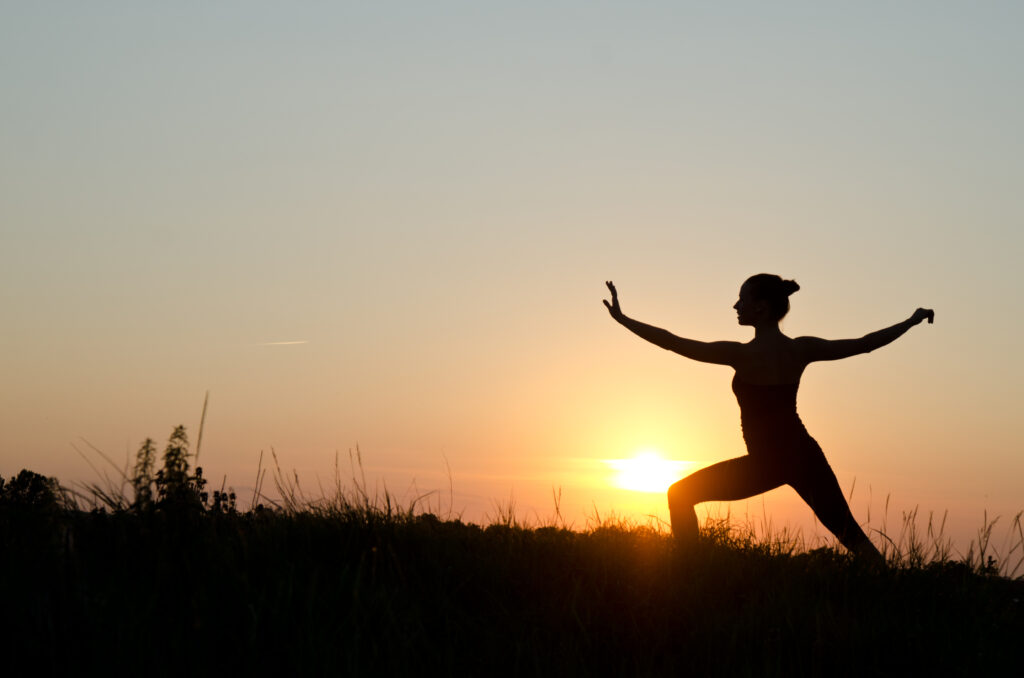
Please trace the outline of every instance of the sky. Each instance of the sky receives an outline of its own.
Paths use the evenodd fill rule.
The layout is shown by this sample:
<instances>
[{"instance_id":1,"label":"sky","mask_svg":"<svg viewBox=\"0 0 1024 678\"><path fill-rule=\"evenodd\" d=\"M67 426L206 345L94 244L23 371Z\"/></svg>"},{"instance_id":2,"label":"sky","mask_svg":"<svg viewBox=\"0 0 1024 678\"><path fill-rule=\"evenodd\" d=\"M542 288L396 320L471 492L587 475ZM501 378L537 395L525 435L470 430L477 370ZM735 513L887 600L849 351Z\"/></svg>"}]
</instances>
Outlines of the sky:
<instances>
[{"instance_id":1,"label":"sky","mask_svg":"<svg viewBox=\"0 0 1024 678\"><path fill-rule=\"evenodd\" d=\"M626 314L689 338L747 341L731 307L744 278L766 270L801 284L782 329L793 336L856 337L907 318L919 305L936 309L936 321L869 355L809 367L802 381L798 411L832 463L858 520L892 534L904 511L948 513L948 530L963 549L988 516L1008 524L1024 506L1024 441L1017 414L1024 390L1021 293L1024 61L1020 3L442 2L3 3L0 25L0 230L0 287L5 321L0 350L0 476L28 468L75 486L117 473L92 448L122 465L148 436L162 443L179 423L195 438L205 395L210 393L199 464L249 501L263 452L314 497L330 492L337 471L348 484L356 448L369 489L470 521L486 521L512 509L522 520L584 526L611 515L639 521L668 518L663 494L616 488L612 461L654 450L681 474L745 452L728 368L691 362L649 345L612 322L600 301L614 279ZM706 510L823 535L791 488Z\"/></svg>"}]
</instances>

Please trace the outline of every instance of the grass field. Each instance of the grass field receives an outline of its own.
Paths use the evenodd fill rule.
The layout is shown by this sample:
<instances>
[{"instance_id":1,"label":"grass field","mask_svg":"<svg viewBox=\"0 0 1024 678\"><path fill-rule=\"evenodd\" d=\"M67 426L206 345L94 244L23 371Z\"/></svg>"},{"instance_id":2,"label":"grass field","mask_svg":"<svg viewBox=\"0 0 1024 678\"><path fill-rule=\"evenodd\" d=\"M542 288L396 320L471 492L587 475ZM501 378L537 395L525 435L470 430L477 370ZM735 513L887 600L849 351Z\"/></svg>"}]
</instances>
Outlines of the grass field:
<instances>
[{"instance_id":1,"label":"grass field","mask_svg":"<svg viewBox=\"0 0 1024 678\"><path fill-rule=\"evenodd\" d=\"M975 550L967 560L954 561L937 549L904 544L901 559L892 549L887 570L871 569L830 548L804 551L783 539L756 538L720 522L705 524L700 544L683 552L663 531L619 521L574 532L554 526L522 526L509 511L485 527L400 508L362 493L358 482L316 501L299 501L279 474L280 506L237 511L230 495L205 496L201 475L189 471L186 457L173 487L166 474L125 474L133 492L125 496L108 487L73 497L53 481L25 472L0 487L0 615L5 663L28 661L37 673L173 674L238 673L305 675L619 675L623 676L964 675L1020 675L1024 670L1024 580L998 574L1002 564ZM148 477L149 499L138 501Z\"/></svg>"}]
</instances>

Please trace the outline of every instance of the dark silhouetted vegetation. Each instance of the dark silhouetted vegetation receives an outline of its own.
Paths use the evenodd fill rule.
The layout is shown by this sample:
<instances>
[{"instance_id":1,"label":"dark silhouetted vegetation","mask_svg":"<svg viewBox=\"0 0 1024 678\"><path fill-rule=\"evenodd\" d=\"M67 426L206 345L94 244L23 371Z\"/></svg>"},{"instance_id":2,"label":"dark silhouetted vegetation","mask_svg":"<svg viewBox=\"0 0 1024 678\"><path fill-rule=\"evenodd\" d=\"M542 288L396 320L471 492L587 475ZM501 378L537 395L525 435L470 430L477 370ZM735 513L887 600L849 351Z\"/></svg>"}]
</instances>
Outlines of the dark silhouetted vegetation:
<instances>
[{"instance_id":1,"label":"dark silhouetted vegetation","mask_svg":"<svg viewBox=\"0 0 1024 678\"><path fill-rule=\"evenodd\" d=\"M157 470L155 444L147 439L121 486L73 494L52 480L25 470L0 487L0 611L6 662L26 660L40 673L195 674L222 672L294 675L619 675L624 676L1007 675L1021 671L1024 581L997 574L998 564L976 554L969 560L890 558L889 569L876 570L832 549L801 550L783 540L758 539L720 522L708 521L694 548L681 552L665 532L623 521L606 521L582 531L519 524L510 510L486 527L395 506L388 497L372 498L358 480L316 500L304 501L277 468L278 505L255 493L255 508L239 512L230 490L207 495L200 469L191 470L184 428L174 431Z\"/></svg>"}]
</instances>

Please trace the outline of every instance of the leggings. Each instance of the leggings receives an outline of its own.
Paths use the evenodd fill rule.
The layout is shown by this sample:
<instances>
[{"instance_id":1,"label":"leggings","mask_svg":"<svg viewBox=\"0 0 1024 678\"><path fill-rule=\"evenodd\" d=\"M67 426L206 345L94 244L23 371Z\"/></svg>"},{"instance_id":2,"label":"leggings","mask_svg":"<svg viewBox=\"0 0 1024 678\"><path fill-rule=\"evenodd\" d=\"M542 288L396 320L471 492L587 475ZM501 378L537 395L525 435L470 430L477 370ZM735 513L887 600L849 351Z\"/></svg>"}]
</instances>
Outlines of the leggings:
<instances>
[{"instance_id":1,"label":"leggings","mask_svg":"<svg viewBox=\"0 0 1024 678\"><path fill-rule=\"evenodd\" d=\"M787 484L791 486L812 509L820 522L838 538L843 545L852 550L862 549L869 540L854 518L844 497L834 473L817 443L808 436L799 447L799 454L782 454L766 450L717 463L696 472L671 486L668 493L673 531L680 538L696 536L696 516L692 506L707 501L730 501L748 498Z\"/></svg>"}]
</instances>

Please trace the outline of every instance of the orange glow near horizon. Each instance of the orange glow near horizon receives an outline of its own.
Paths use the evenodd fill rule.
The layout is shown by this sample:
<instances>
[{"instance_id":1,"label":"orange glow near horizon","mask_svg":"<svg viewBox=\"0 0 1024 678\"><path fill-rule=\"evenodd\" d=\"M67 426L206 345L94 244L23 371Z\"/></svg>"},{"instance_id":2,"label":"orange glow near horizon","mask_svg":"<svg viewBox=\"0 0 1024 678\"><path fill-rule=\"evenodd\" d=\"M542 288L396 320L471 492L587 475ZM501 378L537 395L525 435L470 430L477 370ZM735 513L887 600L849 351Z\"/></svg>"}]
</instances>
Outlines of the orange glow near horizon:
<instances>
[{"instance_id":1,"label":"orange glow near horizon","mask_svg":"<svg viewBox=\"0 0 1024 678\"><path fill-rule=\"evenodd\" d=\"M683 477L686 470L693 466L694 462L665 459L660 453L654 450L646 449L637 452L632 458L605 460L606 464L617 472L610 481L613 485L621 489L650 493L665 493L670 485Z\"/></svg>"}]
</instances>

